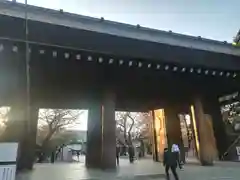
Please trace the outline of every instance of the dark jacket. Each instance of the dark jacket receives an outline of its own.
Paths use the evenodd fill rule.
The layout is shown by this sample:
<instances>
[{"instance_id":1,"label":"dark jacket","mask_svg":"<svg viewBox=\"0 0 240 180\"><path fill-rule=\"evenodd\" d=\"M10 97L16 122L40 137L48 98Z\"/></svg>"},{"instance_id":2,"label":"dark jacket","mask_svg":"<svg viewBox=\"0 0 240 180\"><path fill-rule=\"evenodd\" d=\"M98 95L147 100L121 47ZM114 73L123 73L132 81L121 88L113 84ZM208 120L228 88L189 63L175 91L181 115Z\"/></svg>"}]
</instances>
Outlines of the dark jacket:
<instances>
[{"instance_id":1,"label":"dark jacket","mask_svg":"<svg viewBox=\"0 0 240 180\"><path fill-rule=\"evenodd\" d=\"M135 153L134 151L134 147L133 146L129 146L128 150L129 156L134 157Z\"/></svg>"},{"instance_id":2,"label":"dark jacket","mask_svg":"<svg viewBox=\"0 0 240 180\"><path fill-rule=\"evenodd\" d=\"M118 157L120 154L120 147L116 147L116 156Z\"/></svg>"},{"instance_id":3,"label":"dark jacket","mask_svg":"<svg viewBox=\"0 0 240 180\"><path fill-rule=\"evenodd\" d=\"M170 150L166 150L165 149L164 154L163 164L169 166L180 166L179 157L179 153L177 152L171 152Z\"/></svg>"}]
</instances>

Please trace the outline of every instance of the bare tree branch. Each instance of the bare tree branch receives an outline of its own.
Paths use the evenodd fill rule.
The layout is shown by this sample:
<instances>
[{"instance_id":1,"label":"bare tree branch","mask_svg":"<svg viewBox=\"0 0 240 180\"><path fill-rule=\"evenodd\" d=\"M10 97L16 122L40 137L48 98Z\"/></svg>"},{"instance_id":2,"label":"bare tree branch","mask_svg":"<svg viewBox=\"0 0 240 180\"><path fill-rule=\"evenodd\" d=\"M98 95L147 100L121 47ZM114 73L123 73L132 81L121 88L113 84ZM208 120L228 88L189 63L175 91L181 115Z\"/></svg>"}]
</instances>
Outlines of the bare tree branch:
<instances>
[{"instance_id":1,"label":"bare tree branch","mask_svg":"<svg viewBox=\"0 0 240 180\"><path fill-rule=\"evenodd\" d=\"M42 146L46 146L46 145L48 142L55 134L63 129L67 128L70 126L72 126L78 124L77 119L78 121L79 116L85 111L77 110L72 110L54 109L45 109L39 112L39 134L42 144Z\"/></svg>"},{"instance_id":2,"label":"bare tree branch","mask_svg":"<svg viewBox=\"0 0 240 180\"><path fill-rule=\"evenodd\" d=\"M121 112L116 112L116 122L118 130L117 136L119 136L119 139L125 139L125 142L129 144L133 143L132 142L132 140L137 139L144 138L149 136L149 129L150 117L148 113L141 113ZM123 135L124 137L124 138L122 137Z\"/></svg>"}]
</instances>

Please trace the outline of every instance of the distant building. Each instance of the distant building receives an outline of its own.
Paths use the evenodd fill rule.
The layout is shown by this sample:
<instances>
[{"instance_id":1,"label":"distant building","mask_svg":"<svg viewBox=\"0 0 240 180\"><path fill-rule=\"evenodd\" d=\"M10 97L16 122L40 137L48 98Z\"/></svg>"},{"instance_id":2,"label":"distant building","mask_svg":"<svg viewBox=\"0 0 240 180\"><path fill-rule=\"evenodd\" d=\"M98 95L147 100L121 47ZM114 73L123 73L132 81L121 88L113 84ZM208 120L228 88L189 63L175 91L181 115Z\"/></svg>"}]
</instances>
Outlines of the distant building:
<instances>
[{"instance_id":1,"label":"distant building","mask_svg":"<svg viewBox=\"0 0 240 180\"><path fill-rule=\"evenodd\" d=\"M82 142L86 142L87 140L87 131L79 130L66 130L64 133L64 135L70 136L72 137L72 141Z\"/></svg>"}]
</instances>

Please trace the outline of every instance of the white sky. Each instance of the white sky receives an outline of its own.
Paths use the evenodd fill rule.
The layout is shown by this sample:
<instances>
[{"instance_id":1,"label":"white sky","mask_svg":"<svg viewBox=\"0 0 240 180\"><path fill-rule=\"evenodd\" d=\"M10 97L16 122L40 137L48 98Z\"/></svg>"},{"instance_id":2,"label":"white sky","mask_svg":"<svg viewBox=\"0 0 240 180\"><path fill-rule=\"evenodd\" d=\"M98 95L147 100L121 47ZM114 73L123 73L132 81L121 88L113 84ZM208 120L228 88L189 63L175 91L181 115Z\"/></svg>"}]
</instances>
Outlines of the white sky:
<instances>
[{"instance_id":1,"label":"white sky","mask_svg":"<svg viewBox=\"0 0 240 180\"><path fill-rule=\"evenodd\" d=\"M80 110L84 112L80 115L78 120L77 121L77 125L75 125L74 127L70 126L72 127L68 129L77 130L81 130L86 131L87 129L88 114L88 110ZM5 120L7 112L10 110L10 107L0 107L0 128L3 124L3 120ZM41 109L40 110L41 112Z\"/></svg>"},{"instance_id":2,"label":"white sky","mask_svg":"<svg viewBox=\"0 0 240 180\"><path fill-rule=\"evenodd\" d=\"M77 124L73 126L70 126L69 129L74 130L78 130L87 131L88 114L88 110L80 110L84 112L79 116L79 117L77 121Z\"/></svg>"},{"instance_id":3,"label":"white sky","mask_svg":"<svg viewBox=\"0 0 240 180\"><path fill-rule=\"evenodd\" d=\"M196 36L200 36L211 39L232 42L233 38L237 33L240 27L240 15L239 10L240 4L240 0L232 0L230 1L224 0L153 0L28 0L28 4L44 7L57 10L62 9L67 12L75 13L95 17L103 17L106 19L114 21L132 24L134 25L139 24L148 27L163 30L171 30L174 32ZM18 0L16 1L24 3L25 0Z\"/></svg>"},{"instance_id":4,"label":"white sky","mask_svg":"<svg viewBox=\"0 0 240 180\"><path fill-rule=\"evenodd\" d=\"M82 130L86 131L87 129L88 115L88 110L84 110L83 114L81 114L78 121L79 121L79 124L72 128L70 129L78 130Z\"/></svg>"}]
</instances>

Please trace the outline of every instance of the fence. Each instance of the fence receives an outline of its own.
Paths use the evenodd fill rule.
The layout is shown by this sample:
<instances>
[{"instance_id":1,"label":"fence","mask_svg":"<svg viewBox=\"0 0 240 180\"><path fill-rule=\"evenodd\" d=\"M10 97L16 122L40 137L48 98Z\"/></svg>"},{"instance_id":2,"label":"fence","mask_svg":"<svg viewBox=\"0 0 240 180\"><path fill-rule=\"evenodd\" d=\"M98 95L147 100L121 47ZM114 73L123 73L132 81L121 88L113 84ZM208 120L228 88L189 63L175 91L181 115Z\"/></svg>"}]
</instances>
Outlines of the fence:
<instances>
[{"instance_id":1,"label":"fence","mask_svg":"<svg viewBox=\"0 0 240 180\"><path fill-rule=\"evenodd\" d=\"M17 157L18 145L17 143L0 143L0 180L15 180L16 172L16 161Z\"/></svg>"},{"instance_id":2,"label":"fence","mask_svg":"<svg viewBox=\"0 0 240 180\"><path fill-rule=\"evenodd\" d=\"M16 166L17 165L0 165L0 180L15 180Z\"/></svg>"}]
</instances>

